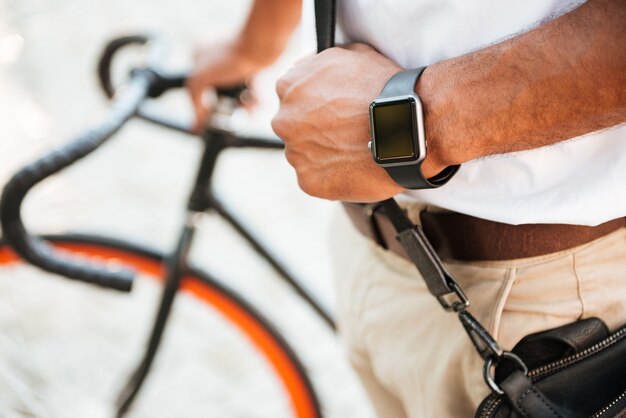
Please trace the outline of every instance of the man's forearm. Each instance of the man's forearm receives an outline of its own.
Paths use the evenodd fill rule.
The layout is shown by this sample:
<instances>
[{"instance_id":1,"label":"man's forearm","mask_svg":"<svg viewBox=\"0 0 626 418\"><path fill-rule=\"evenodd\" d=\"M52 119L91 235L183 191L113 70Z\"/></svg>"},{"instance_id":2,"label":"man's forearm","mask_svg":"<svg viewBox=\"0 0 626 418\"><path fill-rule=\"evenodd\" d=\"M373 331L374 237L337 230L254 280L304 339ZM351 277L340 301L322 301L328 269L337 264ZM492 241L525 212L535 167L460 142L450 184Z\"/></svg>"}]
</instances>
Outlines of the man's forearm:
<instances>
[{"instance_id":1,"label":"man's forearm","mask_svg":"<svg viewBox=\"0 0 626 418\"><path fill-rule=\"evenodd\" d=\"M526 33L506 41L469 54L432 65L425 71L416 88L425 105L427 138L429 138L429 156L424 164L425 171L433 175L447 165L462 163L483 156L537 148L621 123L626 121L626 0L590 0L579 8Z\"/></svg>"},{"instance_id":2,"label":"man's forearm","mask_svg":"<svg viewBox=\"0 0 626 418\"><path fill-rule=\"evenodd\" d=\"M302 0L255 0L239 38L241 47L246 50L246 55L252 57L263 65L269 65L278 57L285 47L290 36L300 20L302 7Z\"/></svg>"}]
</instances>

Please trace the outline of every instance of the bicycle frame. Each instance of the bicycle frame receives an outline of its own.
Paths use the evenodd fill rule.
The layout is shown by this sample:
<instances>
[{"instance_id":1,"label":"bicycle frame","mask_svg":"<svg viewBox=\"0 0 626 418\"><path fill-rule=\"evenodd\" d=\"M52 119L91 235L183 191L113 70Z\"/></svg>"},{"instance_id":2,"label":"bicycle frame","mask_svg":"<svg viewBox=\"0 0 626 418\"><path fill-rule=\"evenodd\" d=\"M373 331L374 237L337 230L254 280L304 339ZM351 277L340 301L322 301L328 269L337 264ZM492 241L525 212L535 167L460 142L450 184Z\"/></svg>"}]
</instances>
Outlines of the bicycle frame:
<instances>
[{"instance_id":1,"label":"bicycle frame","mask_svg":"<svg viewBox=\"0 0 626 418\"><path fill-rule=\"evenodd\" d=\"M164 286L152 331L143 358L118 398L118 417L122 416L130 407L148 374L157 351L175 298L183 276L188 267L187 258L201 214L213 211L228 222L276 272L298 295L303 298L314 311L331 329L335 329L334 321L329 313L301 284L283 263L245 225L238 217L227 208L213 192L212 181L215 165L221 153L228 148L239 148L248 147L270 149L283 149L283 144L277 141L260 138L249 138L238 137L227 131L212 128L208 128L202 133L203 150L200 162L187 204L187 214L186 221L179 233L176 246L166 259L166 273ZM153 123L192 135L190 130L174 122L165 120L143 112L140 117Z\"/></svg>"},{"instance_id":2,"label":"bicycle frame","mask_svg":"<svg viewBox=\"0 0 626 418\"><path fill-rule=\"evenodd\" d=\"M85 265L70 259L59 258L49 246L37 237L28 235L20 219L20 205L29 189L35 184L76 161L94 150L121 128L126 121L135 116L157 125L182 133L197 136L190 128L178 122L148 112L142 104L146 97L156 98L169 89L184 87L185 75L166 75L158 71L153 61L150 67L135 69L131 74L131 84L128 89L132 94L128 100L115 100L111 118L64 148L34 163L14 176L5 189L2 197L1 216L7 239L21 256L44 269L79 280L128 291L132 282L132 271L109 271L98 265ZM157 352L183 277L190 271L188 257L200 215L213 211L231 225L276 272L280 278L296 292L331 329L335 329L333 318L323 306L265 244L213 193L212 182L214 169L221 152L231 148L283 149L283 144L277 139L243 137L210 124L199 136L203 145L203 149L196 175L187 203L187 217L179 232L176 245L165 258L164 286L150 336L143 357L118 397L117 406L117 416L121 417L128 411L145 381ZM98 71L102 88L107 96L112 98L115 93L110 77L110 67L115 53L128 44L146 44L150 39L143 36L130 36L113 40L106 47L100 61ZM226 106L216 107L227 109L226 113L234 109L241 91L239 87L220 91Z\"/></svg>"}]
</instances>

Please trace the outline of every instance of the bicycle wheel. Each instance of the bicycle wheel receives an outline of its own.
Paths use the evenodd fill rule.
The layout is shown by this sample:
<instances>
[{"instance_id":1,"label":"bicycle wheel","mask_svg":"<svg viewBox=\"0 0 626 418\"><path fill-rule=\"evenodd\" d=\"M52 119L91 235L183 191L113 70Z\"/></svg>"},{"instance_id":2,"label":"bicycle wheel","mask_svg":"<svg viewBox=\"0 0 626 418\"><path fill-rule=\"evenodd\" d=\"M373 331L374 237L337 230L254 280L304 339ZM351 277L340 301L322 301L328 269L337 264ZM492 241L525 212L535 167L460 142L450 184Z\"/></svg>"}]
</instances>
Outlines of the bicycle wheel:
<instances>
[{"instance_id":1,"label":"bicycle wheel","mask_svg":"<svg viewBox=\"0 0 626 418\"><path fill-rule=\"evenodd\" d=\"M300 418L318 418L322 416L317 396L301 362L285 340L264 317L240 296L201 271L191 268L189 272L182 280L181 289L204 303L209 305L217 311L244 335L270 366L279 381L289 402L293 417ZM132 244L96 236L80 235L60 235L44 237L57 248L106 261L116 261L135 268L138 273L157 279L161 278L163 254ZM0 266L18 262L17 258L4 242L0 240Z\"/></svg>"}]
</instances>

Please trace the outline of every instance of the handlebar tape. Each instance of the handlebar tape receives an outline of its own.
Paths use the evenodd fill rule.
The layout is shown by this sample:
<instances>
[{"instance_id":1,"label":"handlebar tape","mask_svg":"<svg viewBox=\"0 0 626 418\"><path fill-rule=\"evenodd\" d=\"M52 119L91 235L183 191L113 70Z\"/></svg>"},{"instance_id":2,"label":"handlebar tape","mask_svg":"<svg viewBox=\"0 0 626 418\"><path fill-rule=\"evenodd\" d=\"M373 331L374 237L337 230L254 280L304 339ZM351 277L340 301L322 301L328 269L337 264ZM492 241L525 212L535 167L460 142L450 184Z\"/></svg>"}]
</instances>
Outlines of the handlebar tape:
<instances>
[{"instance_id":1,"label":"handlebar tape","mask_svg":"<svg viewBox=\"0 0 626 418\"><path fill-rule=\"evenodd\" d=\"M60 171L94 151L121 128L126 121L135 114L139 106L145 98L149 89L149 79L138 76L132 80L119 98L114 101L105 121L81 135L68 144L54 151L23 168L13 176L4 188L0 201L0 221L5 239L20 257L44 270L73 279L105 287L123 291L130 291L135 272L127 268L113 268L83 258L61 254L54 250L52 246L39 238L29 234L25 228L21 216L21 207L26 194L37 184L46 178Z\"/></svg>"}]
</instances>

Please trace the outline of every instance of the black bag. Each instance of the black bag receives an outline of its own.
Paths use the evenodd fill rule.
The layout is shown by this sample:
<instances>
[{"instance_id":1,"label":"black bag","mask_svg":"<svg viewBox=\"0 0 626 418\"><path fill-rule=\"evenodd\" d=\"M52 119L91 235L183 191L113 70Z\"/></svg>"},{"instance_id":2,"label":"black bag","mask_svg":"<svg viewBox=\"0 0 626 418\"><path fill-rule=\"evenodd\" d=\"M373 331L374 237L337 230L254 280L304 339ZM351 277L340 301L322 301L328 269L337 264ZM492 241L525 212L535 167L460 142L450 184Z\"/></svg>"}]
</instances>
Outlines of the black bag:
<instances>
[{"instance_id":1,"label":"black bag","mask_svg":"<svg viewBox=\"0 0 626 418\"><path fill-rule=\"evenodd\" d=\"M413 224L392 198L380 203L378 209L386 214L394 225L398 239L424 279L430 292L436 297L444 309L457 314L479 354L484 360L484 378L492 392L479 406L474 418L626 418L626 325L610 335L605 324L595 317L525 337L509 352L502 350L490 334L469 312L469 301L452 276L448 273L420 227ZM335 0L315 0L315 6L318 52L333 46L335 26Z\"/></svg>"},{"instance_id":2,"label":"black bag","mask_svg":"<svg viewBox=\"0 0 626 418\"><path fill-rule=\"evenodd\" d=\"M626 417L626 326L610 335L603 322L594 317L523 338L513 350L530 370L527 374L511 368L506 361L501 361L496 370L495 384L503 393L495 391L482 402L475 415L479 418L530 417L596 418L605 417Z\"/></svg>"},{"instance_id":3,"label":"black bag","mask_svg":"<svg viewBox=\"0 0 626 418\"><path fill-rule=\"evenodd\" d=\"M485 362L483 371L485 380L492 392L481 404L475 414L477 418L626 418L626 324L610 335L604 322L594 317L525 337L509 352L502 350L490 334L468 311L469 302L461 289L445 268L423 233L420 226L413 225L393 199L380 203L380 208L390 219L398 233L397 238L423 277L429 290L440 302L446 310L456 313L478 352Z\"/></svg>"}]
</instances>

